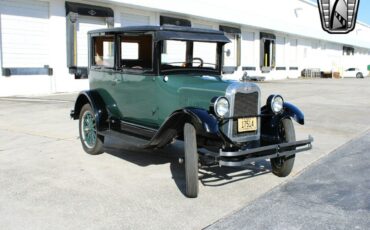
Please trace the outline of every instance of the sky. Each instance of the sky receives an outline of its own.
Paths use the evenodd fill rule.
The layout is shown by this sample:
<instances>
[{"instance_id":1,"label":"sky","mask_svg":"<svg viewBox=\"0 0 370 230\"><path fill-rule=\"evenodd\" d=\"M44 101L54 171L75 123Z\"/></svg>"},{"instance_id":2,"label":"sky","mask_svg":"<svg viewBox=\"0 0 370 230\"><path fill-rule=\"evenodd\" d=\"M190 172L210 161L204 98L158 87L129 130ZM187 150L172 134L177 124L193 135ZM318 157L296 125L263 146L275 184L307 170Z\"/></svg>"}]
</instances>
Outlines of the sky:
<instances>
[{"instance_id":1,"label":"sky","mask_svg":"<svg viewBox=\"0 0 370 230\"><path fill-rule=\"evenodd\" d=\"M369 25L370 25L370 1L368 0L360 0L359 10L358 15L358 20L363 22ZM317 0L311 0L309 1L316 2L317 4Z\"/></svg>"}]
</instances>

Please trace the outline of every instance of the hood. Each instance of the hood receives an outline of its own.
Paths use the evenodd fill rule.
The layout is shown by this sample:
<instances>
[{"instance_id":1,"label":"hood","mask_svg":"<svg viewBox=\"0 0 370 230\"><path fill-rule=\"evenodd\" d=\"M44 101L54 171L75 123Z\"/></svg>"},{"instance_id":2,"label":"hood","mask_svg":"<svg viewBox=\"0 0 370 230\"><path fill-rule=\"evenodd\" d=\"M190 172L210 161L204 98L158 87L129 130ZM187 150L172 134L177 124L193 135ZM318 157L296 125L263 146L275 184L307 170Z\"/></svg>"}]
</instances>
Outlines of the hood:
<instances>
[{"instance_id":1,"label":"hood","mask_svg":"<svg viewBox=\"0 0 370 230\"><path fill-rule=\"evenodd\" d=\"M180 107L198 107L208 109L210 102L213 97L225 96L226 89L232 82L222 80L219 76L201 75L167 75L169 80L168 82L176 82L177 93L179 96Z\"/></svg>"}]
</instances>

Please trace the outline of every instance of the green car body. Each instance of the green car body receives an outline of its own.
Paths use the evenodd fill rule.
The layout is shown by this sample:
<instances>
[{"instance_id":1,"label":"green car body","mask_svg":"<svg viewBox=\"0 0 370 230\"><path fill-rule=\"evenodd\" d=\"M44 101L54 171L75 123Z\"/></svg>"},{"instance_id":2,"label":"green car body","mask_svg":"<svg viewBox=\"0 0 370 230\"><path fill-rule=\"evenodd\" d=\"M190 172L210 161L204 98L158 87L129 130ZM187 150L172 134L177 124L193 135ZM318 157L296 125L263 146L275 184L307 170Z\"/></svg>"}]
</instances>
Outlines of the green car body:
<instances>
[{"instance_id":1,"label":"green car body","mask_svg":"<svg viewBox=\"0 0 370 230\"><path fill-rule=\"evenodd\" d=\"M187 196L196 197L198 193L198 157L201 165L241 166L260 159L271 159L272 172L279 176L287 176L291 171L296 153L311 149L311 136L306 140L296 141L292 120L304 125L304 115L297 107L284 101L280 95L271 95L265 105L261 103L260 89L256 84L249 82L226 81L222 79L223 54L223 46L230 40L220 31L168 26L143 26L98 30L89 32L89 63L88 72L90 89L80 93L70 117L80 120L80 138L84 150L91 154L102 153L106 138L112 135L136 141L143 148L162 148L176 140L184 140L185 154Z\"/></svg>"},{"instance_id":2,"label":"green car body","mask_svg":"<svg viewBox=\"0 0 370 230\"><path fill-rule=\"evenodd\" d=\"M209 109L210 102L213 97L224 96L226 89L230 83L222 80L219 76L186 75L180 74L176 75L140 76L118 72L111 76L112 80L107 82L107 77L100 72L94 71L90 71L90 88L98 91L106 104L112 106L116 104L117 108L114 115L121 118L126 121L157 129L163 124L166 119L175 111L187 107L195 107L207 110ZM119 79L118 83L113 85L109 83L114 79L113 78ZM168 80L164 81L165 76Z\"/></svg>"}]
</instances>

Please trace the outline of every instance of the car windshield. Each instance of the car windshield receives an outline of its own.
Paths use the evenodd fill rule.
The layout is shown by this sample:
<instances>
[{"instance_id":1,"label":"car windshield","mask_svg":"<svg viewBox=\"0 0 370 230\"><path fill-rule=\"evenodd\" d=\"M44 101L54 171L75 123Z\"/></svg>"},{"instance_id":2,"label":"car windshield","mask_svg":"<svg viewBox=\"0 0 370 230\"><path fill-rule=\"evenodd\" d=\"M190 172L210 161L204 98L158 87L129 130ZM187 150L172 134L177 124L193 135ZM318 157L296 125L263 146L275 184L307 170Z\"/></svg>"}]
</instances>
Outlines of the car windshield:
<instances>
[{"instance_id":1,"label":"car windshield","mask_svg":"<svg viewBox=\"0 0 370 230\"><path fill-rule=\"evenodd\" d=\"M161 55L161 71L178 71L189 70L214 71L218 70L218 66L217 47L218 44L215 42L208 42L186 41L168 40L164 40L163 43Z\"/></svg>"}]
</instances>

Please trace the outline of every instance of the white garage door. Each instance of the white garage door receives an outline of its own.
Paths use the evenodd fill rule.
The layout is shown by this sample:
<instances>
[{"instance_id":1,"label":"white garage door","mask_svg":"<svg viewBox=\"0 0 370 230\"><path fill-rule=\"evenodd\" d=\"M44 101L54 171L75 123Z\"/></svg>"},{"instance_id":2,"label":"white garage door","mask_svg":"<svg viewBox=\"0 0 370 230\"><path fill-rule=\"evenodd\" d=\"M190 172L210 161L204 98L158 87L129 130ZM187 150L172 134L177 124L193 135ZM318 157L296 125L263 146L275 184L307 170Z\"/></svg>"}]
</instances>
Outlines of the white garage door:
<instances>
[{"instance_id":1,"label":"white garage door","mask_svg":"<svg viewBox=\"0 0 370 230\"><path fill-rule=\"evenodd\" d=\"M279 37L279 35L276 39L276 67L285 67L285 38L283 37Z\"/></svg>"},{"instance_id":2,"label":"white garage door","mask_svg":"<svg viewBox=\"0 0 370 230\"><path fill-rule=\"evenodd\" d=\"M237 39L236 34L226 33L225 34L229 39L231 42L224 45L224 66L229 67L237 67Z\"/></svg>"},{"instance_id":3,"label":"white garage door","mask_svg":"<svg viewBox=\"0 0 370 230\"><path fill-rule=\"evenodd\" d=\"M255 65L255 54L254 50L255 38L255 33L251 32L243 32L242 35L242 45L241 50L242 48L241 58L242 66L249 67L254 67Z\"/></svg>"},{"instance_id":4,"label":"white garage door","mask_svg":"<svg viewBox=\"0 0 370 230\"><path fill-rule=\"evenodd\" d=\"M1 44L3 67L42 67L49 64L48 61L48 31L49 7L48 2L31 0L0 0Z\"/></svg>"},{"instance_id":5,"label":"white garage door","mask_svg":"<svg viewBox=\"0 0 370 230\"><path fill-rule=\"evenodd\" d=\"M121 13L120 18L121 16L121 26L133 26L146 25L150 25L150 16L142 15L135 14Z\"/></svg>"},{"instance_id":6,"label":"white garage door","mask_svg":"<svg viewBox=\"0 0 370 230\"><path fill-rule=\"evenodd\" d=\"M76 28L77 34L77 66L82 67L87 67L88 65L88 47L87 32L91 30L99 29L103 28L107 28L107 26L106 19L102 17L95 17L85 16L79 15L78 17L77 30Z\"/></svg>"}]
</instances>

